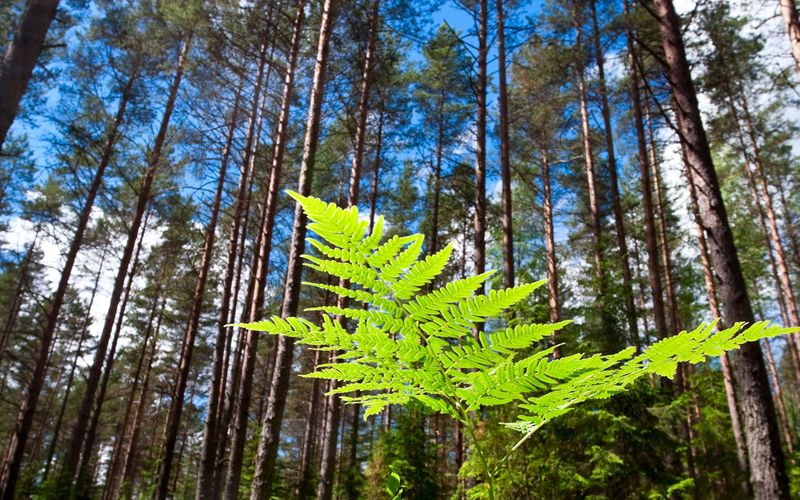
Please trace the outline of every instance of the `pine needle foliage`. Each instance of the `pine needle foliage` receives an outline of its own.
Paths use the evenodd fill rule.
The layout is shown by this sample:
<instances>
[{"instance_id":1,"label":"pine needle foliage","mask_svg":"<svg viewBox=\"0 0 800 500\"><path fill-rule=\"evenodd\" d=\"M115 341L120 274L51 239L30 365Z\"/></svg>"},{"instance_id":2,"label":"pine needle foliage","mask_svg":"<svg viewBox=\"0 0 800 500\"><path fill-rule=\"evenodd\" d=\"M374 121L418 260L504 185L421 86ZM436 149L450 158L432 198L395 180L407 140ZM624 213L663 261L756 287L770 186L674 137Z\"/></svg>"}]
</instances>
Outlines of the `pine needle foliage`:
<instances>
[{"instance_id":1,"label":"pine needle foliage","mask_svg":"<svg viewBox=\"0 0 800 500\"><path fill-rule=\"evenodd\" d=\"M350 288L317 283L304 284L329 291L361 304L353 307L322 306L306 309L323 313L321 325L302 318L274 318L238 326L252 330L293 337L312 348L338 353L334 362L322 365L304 377L336 380L339 386L330 393L341 394L345 402L363 404L366 418L379 412L388 405L410 403L413 399L433 411L463 422L468 432L472 429L470 415L481 408L514 403L519 412L517 421L503 424L523 434L513 450L548 422L570 411L575 405L591 400L605 399L629 387L638 378L651 374L673 378L679 362L699 363L749 342L799 331L762 322L747 325L739 323L718 332L715 323L680 333L653 344L638 356L632 347L611 355L575 355L553 359L552 335L571 322L520 325L489 332L477 331L476 325L503 314L512 306L527 299L544 281L476 295L476 290L491 276L492 272L453 281L427 293L423 289L441 275L453 251L452 244L422 259L424 236L420 234L383 239L384 219L379 216L370 234L356 207L345 209L319 199L288 192L302 206L310 221L308 228L320 238L307 240L318 255L304 255L307 267L349 281ZM355 322L351 333L342 326L342 317ZM491 490L492 470L485 463L488 482Z\"/></svg>"}]
</instances>

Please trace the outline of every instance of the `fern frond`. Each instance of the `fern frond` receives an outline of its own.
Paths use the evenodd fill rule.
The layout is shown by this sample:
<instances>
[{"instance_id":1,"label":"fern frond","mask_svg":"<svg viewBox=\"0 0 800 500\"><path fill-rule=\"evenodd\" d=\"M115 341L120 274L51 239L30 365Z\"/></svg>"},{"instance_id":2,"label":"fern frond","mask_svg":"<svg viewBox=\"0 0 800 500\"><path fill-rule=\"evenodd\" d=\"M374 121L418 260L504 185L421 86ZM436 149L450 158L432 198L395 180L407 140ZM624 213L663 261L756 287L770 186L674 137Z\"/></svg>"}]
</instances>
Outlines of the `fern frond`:
<instances>
[{"instance_id":1,"label":"fern frond","mask_svg":"<svg viewBox=\"0 0 800 500\"><path fill-rule=\"evenodd\" d=\"M414 295L424 286L431 282L433 279L441 274L451 255L453 250L453 244L448 244L445 248L433 255L429 256L423 260L415 262L405 274L396 282L391 286L395 296L399 299L409 299Z\"/></svg>"}]
</instances>

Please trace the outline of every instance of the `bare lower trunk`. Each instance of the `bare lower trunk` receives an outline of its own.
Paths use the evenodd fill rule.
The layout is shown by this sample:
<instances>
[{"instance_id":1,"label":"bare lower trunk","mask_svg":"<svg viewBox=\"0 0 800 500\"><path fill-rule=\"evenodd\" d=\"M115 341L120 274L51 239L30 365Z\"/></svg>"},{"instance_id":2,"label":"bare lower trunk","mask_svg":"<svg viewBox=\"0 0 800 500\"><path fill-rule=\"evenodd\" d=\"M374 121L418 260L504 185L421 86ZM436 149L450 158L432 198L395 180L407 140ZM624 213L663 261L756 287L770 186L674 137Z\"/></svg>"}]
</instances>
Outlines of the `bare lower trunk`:
<instances>
[{"instance_id":1,"label":"bare lower trunk","mask_svg":"<svg viewBox=\"0 0 800 500\"><path fill-rule=\"evenodd\" d=\"M612 210L614 214L616 239L621 263L623 288L628 326L631 339L638 338L638 332L637 313L634 300L633 283L629 256L626 235L619 183L608 94L605 77L604 56L601 44L600 33L596 10L596 0L590 2L594 34L593 41L596 62L597 64L599 90L607 154L609 180L611 191Z\"/></svg>"},{"instance_id":2,"label":"bare lower trunk","mask_svg":"<svg viewBox=\"0 0 800 500\"><path fill-rule=\"evenodd\" d=\"M487 108L487 70L488 48L488 0L479 0L477 4L480 10L478 30L477 85L476 151L475 179L474 254L474 274L481 274L485 272L486 204L486 130ZM483 294L485 290L483 283L475 294ZM476 324L475 335L482 329L482 324Z\"/></svg>"},{"instance_id":3,"label":"bare lower trunk","mask_svg":"<svg viewBox=\"0 0 800 500\"><path fill-rule=\"evenodd\" d=\"M764 344L767 361L767 366L771 381L775 392L774 396L778 419L788 453L791 455L794 453L792 435L790 428L785 405L783 399L783 395L782 388L775 361L771 345L768 339L764 339Z\"/></svg>"},{"instance_id":4,"label":"bare lower trunk","mask_svg":"<svg viewBox=\"0 0 800 500\"><path fill-rule=\"evenodd\" d=\"M576 39L576 47L578 66L578 89L580 105L582 145L587 179L590 217L590 224L592 236L592 247L595 269L595 274L598 284L597 307L601 315L605 314L603 304L606 292L606 278L602 263L601 235L602 229L598 198L596 172L589 120L586 85L581 53L582 32L578 21L575 17Z\"/></svg>"},{"instance_id":5,"label":"bare lower trunk","mask_svg":"<svg viewBox=\"0 0 800 500\"><path fill-rule=\"evenodd\" d=\"M506 288L513 287L515 282L513 233L513 218L511 180L509 123L506 66L506 56L503 0L496 0L497 22L498 66L499 89L498 100L500 152L501 167L502 199L503 268L504 284Z\"/></svg>"},{"instance_id":6,"label":"bare lower trunk","mask_svg":"<svg viewBox=\"0 0 800 500\"><path fill-rule=\"evenodd\" d=\"M741 421L741 411L737 399L734 377L728 354L724 353L720 358L727 403L730 416L739 465L745 478L740 484L740 491L745 499L752 495L751 487L748 479L749 475L749 463L747 457L747 451L743 427ZM718 303L715 280L709 255L707 242L700 215L694 186L690 184L690 203L695 226L697 231L699 250L711 316L715 319L721 318L721 312Z\"/></svg>"},{"instance_id":7,"label":"bare lower trunk","mask_svg":"<svg viewBox=\"0 0 800 500\"><path fill-rule=\"evenodd\" d=\"M710 257L718 279L718 290L723 306L723 318L729 324L740 321L753 323L754 315L747 291L705 131L703 126L695 89L685 52L679 20L671 0L654 0L653 9L658 18L665 57L667 74L674 100L678 129L685 147L690 180L696 189L701 223L708 234ZM736 378L740 391L747 442L752 487L756 498L789 498L789 489L776 418L760 346L756 343L747 343L737 353L735 361Z\"/></svg>"},{"instance_id":8,"label":"bare lower trunk","mask_svg":"<svg viewBox=\"0 0 800 500\"><path fill-rule=\"evenodd\" d=\"M225 296L226 290L229 295L233 277L233 266L235 262L235 246L229 245L228 265L225 272L221 312L224 317L223 321L219 322L214 346L208 402L204 424L203 440L198 471L198 477L196 499L205 499L212 490L218 438L219 407L220 395L224 392L223 369L226 341L227 308L230 298ZM224 188L225 175L227 171L237 125L242 82L240 82L234 102L220 165L219 178L214 205L215 210L219 211L219 201L217 197L220 192L220 187Z\"/></svg>"},{"instance_id":9,"label":"bare lower trunk","mask_svg":"<svg viewBox=\"0 0 800 500\"><path fill-rule=\"evenodd\" d=\"M543 149L542 154L541 179L543 191L543 210L547 264L547 276L549 296L548 302L549 310L549 318L551 323L556 323L560 321L560 308L558 266L555 243L555 231L549 156L547 151ZM560 358L560 351L557 347L553 354L554 358ZM553 343L558 345L557 334L553 333Z\"/></svg>"},{"instance_id":10,"label":"bare lower trunk","mask_svg":"<svg viewBox=\"0 0 800 500\"><path fill-rule=\"evenodd\" d=\"M48 30L55 16L59 0L27 0L12 41L8 46L0 65L0 152L18 110L19 104L26 90L43 47Z\"/></svg>"},{"instance_id":11,"label":"bare lower trunk","mask_svg":"<svg viewBox=\"0 0 800 500\"><path fill-rule=\"evenodd\" d=\"M280 426L283 417L293 356L293 340L288 338L279 337L276 348L275 363L272 376L267 407L262 424L262 437L257 454L257 464L261 463L260 469L256 473L251 489L251 498L268 498L271 493L274 461L277 451ZM321 123L321 111L324 93L325 74L329 50L329 41L332 29L334 0L325 0L322 10L316 60L309 102L309 109L297 192L304 196L308 196L311 190ZM289 252L281 313L282 317L294 316L298 309L302 265L301 256L305 250L306 218L299 203L295 205L295 215L289 247Z\"/></svg>"}]
</instances>

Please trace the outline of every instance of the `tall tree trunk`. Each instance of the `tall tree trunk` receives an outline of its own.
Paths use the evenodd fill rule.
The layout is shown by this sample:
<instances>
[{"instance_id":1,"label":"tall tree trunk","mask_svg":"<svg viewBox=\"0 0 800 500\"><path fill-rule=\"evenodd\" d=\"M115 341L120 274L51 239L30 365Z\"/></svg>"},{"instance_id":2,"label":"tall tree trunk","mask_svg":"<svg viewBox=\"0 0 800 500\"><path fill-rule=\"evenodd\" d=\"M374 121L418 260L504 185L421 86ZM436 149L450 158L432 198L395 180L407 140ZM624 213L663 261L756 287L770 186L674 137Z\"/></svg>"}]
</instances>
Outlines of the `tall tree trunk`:
<instances>
[{"instance_id":1,"label":"tall tree trunk","mask_svg":"<svg viewBox=\"0 0 800 500\"><path fill-rule=\"evenodd\" d=\"M52 430L52 437L48 451L44 471L41 480L46 481L54 458L66 409L72 389L79 362L82 357L83 346L87 336L92 320L91 310L95 300L99 286L100 277L101 277L107 254L107 247L104 247L100 261L98 265L87 309L88 313L82 324L79 339L75 353L64 388L64 394L58 414Z\"/></svg>"},{"instance_id":2,"label":"tall tree trunk","mask_svg":"<svg viewBox=\"0 0 800 500\"><path fill-rule=\"evenodd\" d=\"M196 279L189 319L184 336L177 376L176 386L171 402L164 439L155 497L161 499L166 498L168 494L168 484L170 475L174 449L180 425L180 419L184 404L184 395L190 370L195 340L198 332L207 280L212 261L221 201L224 190L230 149L238 110L239 92L237 92L232 120L228 130L228 135L218 176L218 180L212 205L210 219L206 227L200 265ZM212 395L208 401L215 401L216 395Z\"/></svg>"},{"instance_id":3,"label":"tall tree trunk","mask_svg":"<svg viewBox=\"0 0 800 500\"><path fill-rule=\"evenodd\" d=\"M702 225L709 234L709 247L712 264L719 280L718 289L723 304L724 320L729 324L740 321L753 323L754 317L713 162L707 137L703 126L695 89L685 52L679 20L671 0L654 0L653 7L658 18L665 56L667 76L676 105L675 110L681 140L685 147L690 180L696 189ZM757 343L749 343L742 346L736 357L735 367L743 408L744 426L747 430L747 443L752 486L756 498L789 498L788 482L776 419L761 350Z\"/></svg>"},{"instance_id":4,"label":"tall tree trunk","mask_svg":"<svg viewBox=\"0 0 800 500\"><path fill-rule=\"evenodd\" d=\"M485 241L486 233L486 133L487 107L487 70L488 48L488 0L479 0L478 43L479 43L477 63L477 107L476 130L475 192L474 241L474 274L481 274L485 272L486 258L486 245ZM482 283L475 293L479 295L484 293L485 287ZM482 324L478 324L475 331L475 336L482 328Z\"/></svg>"},{"instance_id":5,"label":"tall tree trunk","mask_svg":"<svg viewBox=\"0 0 800 500\"><path fill-rule=\"evenodd\" d=\"M659 163L655 160L652 164L652 177L654 186L655 198L655 207L658 214L657 224L661 257L670 323L670 334L673 335L679 332L682 328L679 312L679 307L677 299L676 282L674 275L667 231L666 214L666 205L664 197L662 194L662 185L660 173ZM655 141L651 132L651 143L653 147L651 155L655 158Z\"/></svg>"},{"instance_id":6,"label":"tall tree trunk","mask_svg":"<svg viewBox=\"0 0 800 500\"><path fill-rule=\"evenodd\" d=\"M541 178L543 193L543 211L546 253L547 257L547 276L549 296L548 304L549 308L549 319L551 323L558 323L561 317L560 308L558 266L555 243L555 229L553 209L551 177L549 155L546 146L542 146L542 153ZM553 352L553 358L560 358L560 348ZM553 343L557 344L557 334L553 333Z\"/></svg>"},{"instance_id":7,"label":"tall tree trunk","mask_svg":"<svg viewBox=\"0 0 800 500\"><path fill-rule=\"evenodd\" d=\"M578 87L581 121L581 130L584 160L587 178L591 230L592 232L593 254L596 278L598 283L597 307L604 316L604 303L606 292L606 279L602 261L602 240L601 235L602 229L597 188L597 175L594 161L594 157L589 120L587 91L584 72L582 42L582 32L576 10L573 10L573 17L576 34L575 46L578 77Z\"/></svg>"},{"instance_id":8,"label":"tall tree trunk","mask_svg":"<svg viewBox=\"0 0 800 500\"><path fill-rule=\"evenodd\" d=\"M645 225L645 238L647 253L647 263L653 308L654 322L658 338L663 339L667 337L666 317L664 309L663 292L658 264L658 248L654 206L652 194L652 187L651 170L648 161L648 152L643 117L641 96L639 87L641 79L638 69L633 41L633 33L629 30L627 34L628 58L630 69L630 88L634 114L634 120L637 137L637 158L639 166L642 197L642 207ZM656 146L651 135L650 150L653 154L649 158L655 158L655 150Z\"/></svg>"},{"instance_id":9,"label":"tall tree trunk","mask_svg":"<svg viewBox=\"0 0 800 500\"><path fill-rule=\"evenodd\" d=\"M118 437L111 459L107 474L106 485L103 498L107 500L112 500L118 496L122 473L120 467L124 452L128 447L129 423L133 408L134 402L139 396L139 385L150 345L150 338L154 331L154 325L160 304L165 297L154 296L152 301L145 329L140 352L134 374L130 395L127 401Z\"/></svg>"},{"instance_id":10,"label":"tall tree trunk","mask_svg":"<svg viewBox=\"0 0 800 500\"><path fill-rule=\"evenodd\" d=\"M741 410L735 390L734 376L727 352L720 357L727 404L730 416L739 465L745 478L740 484L740 491L745 499L753 495L749 480L749 465L747 457L747 449L741 419ZM695 187L690 183L690 205L697 233L699 250L711 316L714 320L722 317L718 303L715 279L711 264L707 241L700 216Z\"/></svg>"},{"instance_id":11,"label":"tall tree trunk","mask_svg":"<svg viewBox=\"0 0 800 500\"><path fill-rule=\"evenodd\" d=\"M142 386L135 410L132 423L131 436L123 453L123 461L120 469L122 473L121 483L118 487L120 493L119 498L132 498L133 484L138 463L139 437L142 427L142 422L146 410L152 366L156 356L161 327L164 318L166 298L162 298L160 309L154 332L151 338L150 351L143 377ZM156 416L160 407L159 401L159 407L156 411ZM157 433L152 433L153 439ZM111 498L118 498L112 494Z\"/></svg>"},{"instance_id":12,"label":"tall tree trunk","mask_svg":"<svg viewBox=\"0 0 800 500\"><path fill-rule=\"evenodd\" d=\"M277 343L267 408L262 421L262 433L257 452L256 469L251 487L251 498L269 498L273 485L275 460L286 399L293 355L293 339L280 337ZM334 0L325 0L322 8L317 53L312 84L298 187L298 193L307 197L311 190L321 122L321 111L324 93L325 74L329 50L329 41L332 28ZM295 316L299 305L299 290L302 268L301 256L305 250L306 218L299 203L295 207L295 215L290 242L286 276L281 311L281 317ZM296 51L296 45L303 19L299 11L296 16L292 50ZM293 88L288 72L283 96L290 96ZM255 316L260 308L254 305L250 312ZM298 9L302 10L302 5L298 4ZM287 97L286 106L291 101Z\"/></svg>"},{"instance_id":13,"label":"tall tree trunk","mask_svg":"<svg viewBox=\"0 0 800 500\"><path fill-rule=\"evenodd\" d=\"M638 332L637 313L634 300L633 283L625 229L614 144L610 109L605 74L604 56L601 44L601 39L596 8L596 0L591 0L590 3L593 27L593 42L598 74L598 82L607 154L608 168L611 191L612 210L614 214L616 238L621 261L623 286L627 319L629 331L632 340L638 338Z\"/></svg>"},{"instance_id":14,"label":"tall tree trunk","mask_svg":"<svg viewBox=\"0 0 800 500\"><path fill-rule=\"evenodd\" d=\"M112 158L137 72L134 68L121 94L116 115L109 130L99 164L80 214L75 232L67 254L58 285L52 299L38 348L35 366L17 417L13 435L4 460L2 475L0 479L0 499L5 500L13 497L23 458L26 443L46 374L47 356L57 328L58 320L78 252L82 244L96 196L101 186L105 170Z\"/></svg>"},{"instance_id":15,"label":"tall tree trunk","mask_svg":"<svg viewBox=\"0 0 800 500\"><path fill-rule=\"evenodd\" d=\"M140 256L150 215L149 209L144 218L125 287L121 303L117 315L115 327L101 380L98 388L98 392L93 405L92 411L83 446L82 458L79 467L79 478L89 478L91 462L94 457L93 451L98 427L108 385L115 359L117 345L121 333L134 279L139 271ZM154 294L159 295L161 290L160 282Z\"/></svg>"},{"instance_id":16,"label":"tall tree trunk","mask_svg":"<svg viewBox=\"0 0 800 500\"><path fill-rule=\"evenodd\" d=\"M296 498L303 499L310 497L311 466L313 462L313 455L318 415L318 409L320 397L320 383L319 379L314 379L312 383L311 396L308 405L306 424L304 430L304 437L302 445L300 465L299 467L300 475L295 491ZM314 370L322 363L321 351L317 350L314 355L313 366Z\"/></svg>"},{"instance_id":17,"label":"tall tree trunk","mask_svg":"<svg viewBox=\"0 0 800 500\"><path fill-rule=\"evenodd\" d=\"M504 286L507 288L514 287L515 281L513 231L513 215L511 181L510 148L506 57L503 0L496 0L497 20L498 68L499 88L498 101L501 172L502 194L503 266Z\"/></svg>"},{"instance_id":18,"label":"tall tree trunk","mask_svg":"<svg viewBox=\"0 0 800 500\"><path fill-rule=\"evenodd\" d=\"M767 367L775 392L774 396L778 419L788 453L791 457L794 451L792 435L788 421L786 409L784 402L781 382L778 373L771 345L768 339L764 338L764 343L767 360Z\"/></svg>"},{"instance_id":19,"label":"tall tree trunk","mask_svg":"<svg viewBox=\"0 0 800 500\"><path fill-rule=\"evenodd\" d=\"M779 0L781 10L784 20L787 32L790 40L791 48L796 70L800 73L800 18L797 11L795 0Z\"/></svg>"},{"instance_id":20,"label":"tall tree trunk","mask_svg":"<svg viewBox=\"0 0 800 500\"><path fill-rule=\"evenodd\" d=\"M370 204L369 227L371 232L376 219L377 199L379 192L379 176L382 157L383 130L384 118L383 109L379 113L378 126L376 136L375 155L373 167L373 175L370 196Z\"/></svg>"},{"instance_id":21,"label":"tall tree trunk","mask_svg":"<svg viewBox=\"0 0 800 500\"><path fill-rule=\"evenodd\" d=\"M0 65L0 152L19 108L19 104L26 90L36 64L44 45L46 35L55 16L59 0L27 0L12 41L8 46Z\"/></svg>"},{"instance_id":22,"label":"tall tree trunk","mask_svg":"<svg viewBox=\"0 0 800 500\"><path fill-rule=\"evenodd\" d=\"M229 295L233 277L233 267L235 263L235 255L236 247L229 244L227 265L224 277L223 294L220 313L224 319L218 323L214 347L208 401L204 423L203 439L198 471L198 478L196 496L198 500L207 498L212 489L215 466L218 437L219 408L220 396L224 391L223 372L227 327L227 305L230 301ZM217 220L229 162L239 115L239 108L243 78L239 83L233 105L224 146L222 151L217 188L212 209L212 217L215 227Z\"/></svg>"},{"instance_id":23,"label":"tall tree trunk","mask_svg":"<svg viewBox=\"0 0 800 500\"><path fill-rule=\"evenodd\" d=\"M183 43L159 130L147 159L147 165L141 183L134 215L128 230L127 241L121 259L119 268L109 300L109 304L102 332L99 338L93 362L89 370L83 397L64 461L61 483L66 487L76 479L79 464L81 449L85 438L90 413L100 378L101 372L124 286L125 278L132 256L138 233L148 204L150 200L153 182L161 160L161 156L165 142L170 120L173 112L188 55L191 39L190 37ZM80 496L81 492L75 492Z\"/></svg>"},{"instance_id":24,"label":"tall tree trunk","mask_svg":"<svg viewBox=\"0 0 800 500\"><path fill-rule=\"evenodd\" d=\"M438 249L439 217L441 198L441 189L442 167L444 147L444 88L440 92L437 110L437 138L435 158L434 163L433 194L433 198L431 214L431 224L430 247L429 254L435 253Z\"/></svg>"}]
</instances>

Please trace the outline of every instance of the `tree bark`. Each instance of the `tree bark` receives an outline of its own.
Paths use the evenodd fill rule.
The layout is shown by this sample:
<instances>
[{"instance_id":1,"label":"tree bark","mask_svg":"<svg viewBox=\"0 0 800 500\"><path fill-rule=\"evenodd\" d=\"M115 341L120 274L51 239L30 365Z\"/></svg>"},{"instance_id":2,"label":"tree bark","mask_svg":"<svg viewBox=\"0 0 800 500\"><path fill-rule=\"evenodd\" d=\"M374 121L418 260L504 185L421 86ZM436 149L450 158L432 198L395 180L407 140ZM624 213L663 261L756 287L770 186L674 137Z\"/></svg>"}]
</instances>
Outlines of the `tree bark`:
<instances>
[{"instance_id":1,"label":"tree bark","mask_svg":"<svg viewBox=\"0 0 800 500\"><path fill-rule=\"evenodd\" d=\"M560 321L560 307L558 265L555 243L555 229L552 198L552 191L549 156L545 146L542 150L541 179L543 191L543 211L547 265L547 276L549 296L548 304L549 308L549 319L552 324ZM556 348L552 356L556 359L560 357L560 349ZM557 344L557 333L553 333L553 344Z\"/></svg>"},{"instance_id":2,"label":"tree bark","mask_svg":"<svg viewBox=\"0 0 800 500\"><path fill-rule=\"evenodd\" d=\"M198 500L204 500L212 490L216 459L218 436L219 408L220 396L224 392L223 369L225 353L227 326L227 305L230 301L229 293L232 282L236 248L234 243L233 247L229 244L227 265L224 277L223 294L220 314L224 319L217 325L217 333L214 346L208 402L204 424L203 439L198 471L198 478L196 496ZM220 164L219 177L213 205L212 218L218 212L231 153L240 110L241 89L243 82L243 78L239 84L234 101Z\"/></svg>"},{"instance_id":3,"label":"tree bark","mask_svg":"<svg viewBox=\"0 0 800 500\"><path fill-rule=\"evenodd\" d=\"M721 367L726 394L726 400L732 424L732 430L736 447L739 466L745 478L740 484L740 491L745 499L752 496L752 491L749 479L749 465L747 457L747 449L741 419L741 411L735 390L736 385L728 354L726 353L720 357ZM711 264L707 241L700 216L695 187L690 183L690 205L697 233L699 250L711 316L715 319L722 318L718 302L715 280Z\"/></svg>"},{"instance_id":4,"label":"tree bark","mask_svg":"<svg viewBox=\"0 0 800 500\"><path fill-rule=\"evenodd\" d=\"M610 109L605 75L604 58L596 9L596 0L591 0L590 4L594 34L593 42L598 74L598 81L602 116L604 127L604 135L606 144L609 178L611 193L612 209L614 214L616 238L621 261L623 286L628 327L631 339L638 339L638 332L637 313L634 300L633 283L630 263L618 177Z\"/></svg>"},{"instance_id":5,"label":"tree bark","mask_svg":"<svg viewBox=\"0 0 800 500\"><path fill-rule=\"evenodd\" d=\"M275 359L266 411L262 423L262 437L259 443L256 461L256 471L251 488L251 498L270 498L274 473L274 465L280 433L280 426L284 413L293 356L293 339L280 336L277 343ZM298 185L298 193L306 197L310 194L312 183L321 123L321 111L325 86L325 73L327 65L335 2L331 0L325 0L322 8L320 28L311 91L309 98L309 108ZM294 220L290 242L286 276L280 317L294 316L297 312L299 304L299 291L302 269L301 256L305 251L306 217L298 202L295 206Z\"/></svg>"},{"instance_id":6,"label":"tree bark","mask_svg":"<svg viewBox=\"0 0 800 500\"><path fill-rule=\"evenodd\" d=\"M603 304L606 292L606 279L602 261L601 237L602 229L597 188L596 172L589 120L586 85L585 80L582 50L582 32L576 11L573 10L573 17L576 34L575 46L578 77L578 95L580 103L581 131L588 190L591 233L592 231L593 254L596 278L598 282L597 306L603 315Z\"/></svg>"},{"instance_id":7,"label":"tree bark","mask_svg":"<svg viewBox=\"0 0 800 500\"><path fill-rule=\"evenodd\" d=\"M188 55L191 37L183 43L159 130L147 159L147 165L141 183L133 219L129 227L126 245L122 255L119 268L110 297L104 325L97 346L94 359L90 368L76 424L73 430L64 462L61 482L65 486L72 484L76 477L82 445L84 441L90 413L100 378L102 366L105 358L117 311L123 290L127 270L131 260L138 233L148 204L150 200L153 182L161 160L161 156L165 142L170 120L173 112Z\"/></svg>"},{"instance_id":8,"label":"tree bark","mask_svg":"<svg viewBox=\"0 0 800 500\"><path fill-rule=\"evenodd\" d=\"M685 147L690 182L695 186L702 224L709 237L711 261L718 277L718 289L723 305L723 318L729 324L741 321L752 324L754 317L713 162L707 137L703 126L695 89L690 72L678 18L671 0L654 0L653 9L658 18L666 64L667 76L675 103L675 110L680 138ZM776 418L760 346L756 343L749 343L742 346L736 357L735 367L743 408L744 426L747 430L747 442L752 487L756 498L789 498L789 489Z\"/></svg>"},{"instance_id":9,"label":"tree bark","mask_svg":"<svg viewBox=\"0 0 800 500\"><path fill-rule=\"evenodd\" d=\"M87 228L96 196L101 186L105 170L112 158L137 72L134 68L121 94L116 115L110 128L99 164L80 214L75 232L67 254L58 285L52 299L38 348L36 363L22 403L20 407L11 441L4 461L2 475L0 479L0 499L5 500L13 497L23 458L26 443L46 374L47 356L57 328L58 320L74 265Z\"/></svg>"},{"instance_id":10,"label":"tree bark","mask_svg":"<svg viewBox=\"0 0 800 500\"><path fill-rule=\"evenodd\" d=\"M79 467L79 478L81 479L89 477L91 463L97 431L108 385L110 376L115 360L117 344L120 336L129 300L133 282L139 270L140 256L150 214L149 210L144 218L125 287L121 304L117 313L116 323L107 357L105 366L94 403L83 446L82 458ZM157 297L160 292L160 282L155 292Z\"/></svg>"},{"instance_id":11,"label":"tree bark","mask_svg":"<svg viewBox=\"0 0 800 500\"><path fill-rule=\"evenodd\" d=\"M14 33L14 38L7 48L0 66L0 152L19 108L19 104L26 90L35 66L43 48L46 35L55 16L59 0L27 0L18 25Z\"/></svg>"},{"instance_id":12,"label":"tree bark","mask_svg":"<svg viewBox=\"0 0 800 500\"><path fill-rule=\"evenodd\" d=\"M485 273L486 257L486 191L486 131L487 109L487 70L488 48L488 0L479 0L478 42L477 79L476 158L475 167L475 174L476 182L475 186L474 245L474 275ZM479 295L484 293L485 287L482 283L475 293ZM475 335L482 329L482 324L476 324Z\"/></svg>"},{"instance_id":13,"label":"tree bark","mask_svg":"<svg viewBox=\"0 0 800 500\"><path fill-rule=\"evenodd\" d=\"M503 0L496 1L497 18L498 70L499 86L498 102L501 172L502 194L502 228L503 266L504 286L507 288L514 287L515 281L513 231L513 215L511 181L510 149L507 79L506 68L506 56Z\"/></svg>"},{"instance_id":14,"label":"tree bark","mask_svg":"<svg viewBox=\"0 0 800 500\"><path fill-rule=\"evenodd\" d=\"M795 62L795 67L800 75L800 18L797 11L795 0L779 0L781 10L784 20L788 36L789 36L792 52L792 56Z\"/></svg>"}]
</instances>

